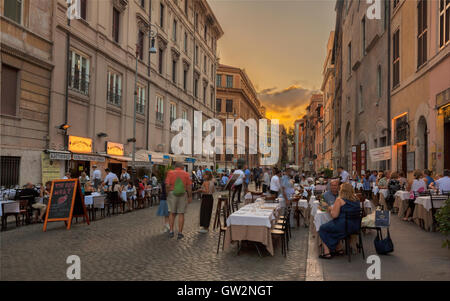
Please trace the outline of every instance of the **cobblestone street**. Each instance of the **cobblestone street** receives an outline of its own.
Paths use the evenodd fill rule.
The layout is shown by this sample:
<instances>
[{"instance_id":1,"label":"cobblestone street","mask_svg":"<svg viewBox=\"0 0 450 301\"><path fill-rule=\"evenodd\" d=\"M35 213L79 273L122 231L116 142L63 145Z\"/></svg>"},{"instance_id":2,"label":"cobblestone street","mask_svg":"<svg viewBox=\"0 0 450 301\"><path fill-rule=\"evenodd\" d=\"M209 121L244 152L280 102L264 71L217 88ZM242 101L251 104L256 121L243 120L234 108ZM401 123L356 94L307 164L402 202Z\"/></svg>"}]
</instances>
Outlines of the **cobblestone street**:
<instances>
[{"instance_id":1,"label":"cobblestone street","mask_svg":"<svg viewBox=\"0 0 450 301\"><path fill-rule=\"evenodd\" d=\"M255 248L251 246L244 248L238 257L235 244L229 251L216 253L218 238L218 231L211 231L207 234L197 233L200 201L195 200L188 208L183 240L169 239L166 233L162 232L163 224L162 219L156 216L157 206L125 214L96 220L89 227L85 224L73 224L72 230L66 231L62 222L50 223L46 233L42 232L42 224L27 226L16 228L12 225L4 232L0 233L1 245L1 269L0 280L66 280L66 258L71 255L78 255L81 259L81 280L221 280L225 281L240 280L305 280L308 239L308 229L302 228L293 230L287 258L282 257L279 246L275 243L275 255L259 257Z\"/></svg>"}]
</instances>

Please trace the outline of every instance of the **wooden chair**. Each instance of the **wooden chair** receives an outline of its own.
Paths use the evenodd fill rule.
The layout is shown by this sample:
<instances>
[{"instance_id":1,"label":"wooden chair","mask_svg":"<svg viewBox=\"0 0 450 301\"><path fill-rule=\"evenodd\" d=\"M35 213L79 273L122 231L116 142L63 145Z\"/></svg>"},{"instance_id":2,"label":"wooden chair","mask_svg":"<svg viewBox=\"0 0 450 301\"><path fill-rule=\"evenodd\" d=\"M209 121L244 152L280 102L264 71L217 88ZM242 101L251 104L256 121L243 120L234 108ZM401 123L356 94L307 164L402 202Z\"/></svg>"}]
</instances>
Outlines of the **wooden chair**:
<instances>
[{"instance_id":1,"label":"wooden chair","mask_svg":"<svg viewBox=\"0 0 450 301\"><path fill-rule=\"evenodd\" d=\"M290 217L290 208L285 208L284 213L284 215L280 216L281 217L277 220L277 224L274 227L274 229L281 230L285 229L286 239L286 248L288 252L289 250L288 246L291 236Z\"/></svg>"},{"instance_id":2,"label":"wooden chair","mask_svg":"<svg viewBox=\"0 0 450 301\"><path fill-rule=\"evenodd\" d=\"M365 255L362 240L361 228L361 224L363 212L363 210L359 210L358 212L349 212L345 213L345 245L346 253L348 256L348 261L351 262L351 253L350 248L351 236L354 235L358 235L359 239L359 244L358 242L357 247L358 251L362 252L363 259L365 259ZM348 223L351 222L355 222L359 225L358 230L353 231L349 231L348 227Z\"/></svg>"},{"instance_id":3,"label":"wooden chair","mask_svg":"<svg viewBox=\"0 0 450 301\"><path fill-rule=\"evenodd\" d=\"M119 196L119 194L116 190L115 192L107 192L107 196L106 199L108 200L109 208L112 208L112 213L114 216L116 208L123 204ZM110 213L107 215L111 215Z\"/></svg>"},{"instance_id":4,"label":"wooden chair","mask_svg":"<svg viewBox=\"0 0 450 301\"><path fill-rule=\"evenodd\" d=\"M286 224L285 222L278 226L276 225L271 231L272 236L276 237L276 238L280 239L281 243L281 252L286 258L287 248L287 243L286 236L287 238L286 231ZM287 213L285 209L283 215L287 217Z\"/></svg>"},{"instance_id":5,"label":"wooden chair","mask_svg":"<svg viewBox=\"0 0 450 301\"><path fill-rule=\"evenodd\" d=\"M230 213L230 212L228 204L228 197L226 196L220 196L218 199L217 207L216 208L216 212L214 220L213 229L220 228L220 217L224 214L228 216Z\"/></svg>"},{"instance_id":6,"label":"wooden chair","mask_svg":"<svg viewBox=\"0 0 450 301\"><path fill-rule=\"evenodd\" d=\"M221 215L223 218L223 224L221 221L220 215L218 220L219 224L219 236L217 248L217 255L219 252L220 245L222 234L223 234L222 248L222 252L224 249L225 237L227 229L227 221L228 217L227 210L223 210L223 214ZM225 204L227 203L225 202L224 202Z\"/></svg>"},{"instance_id":7,"label":"wooden chair","mask_svg":"<svg viewBox=\"0 0 450 301\"><path fill-rule=\"evenodd\" d=\"M28 204L28 200L20 200L19 209L20 210L18 215L20 216L19 218L19 222L20 220L22 225L23 225L27 222L29 222L31 218L30 215L30 210Z\"/></svg>"}]
</instances>

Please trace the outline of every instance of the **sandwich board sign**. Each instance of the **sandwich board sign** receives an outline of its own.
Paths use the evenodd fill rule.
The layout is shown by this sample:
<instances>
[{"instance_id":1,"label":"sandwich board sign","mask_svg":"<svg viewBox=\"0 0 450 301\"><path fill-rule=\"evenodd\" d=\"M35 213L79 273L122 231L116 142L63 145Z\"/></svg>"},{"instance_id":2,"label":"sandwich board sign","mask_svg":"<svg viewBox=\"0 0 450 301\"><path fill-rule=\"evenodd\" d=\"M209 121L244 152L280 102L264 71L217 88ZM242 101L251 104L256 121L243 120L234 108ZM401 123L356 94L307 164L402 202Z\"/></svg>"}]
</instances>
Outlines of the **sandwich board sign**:
<instances>
[{"instance_id":1,"label":"sandwich board sign","mask_svg":"<svg viewBox=\"0 0 450 301\"><path fill-rule=\"evenodd\" d=\"M70 229L73 217L84 217L89 226L89 220L84 202L84 197L81 192L80 184L78 179L65 179L63 180L56 180L52 181L50 196L47 207L43 230L44 232L47 230L47 222L64 221L68 229Z\"/></svg>"}]
</instances>

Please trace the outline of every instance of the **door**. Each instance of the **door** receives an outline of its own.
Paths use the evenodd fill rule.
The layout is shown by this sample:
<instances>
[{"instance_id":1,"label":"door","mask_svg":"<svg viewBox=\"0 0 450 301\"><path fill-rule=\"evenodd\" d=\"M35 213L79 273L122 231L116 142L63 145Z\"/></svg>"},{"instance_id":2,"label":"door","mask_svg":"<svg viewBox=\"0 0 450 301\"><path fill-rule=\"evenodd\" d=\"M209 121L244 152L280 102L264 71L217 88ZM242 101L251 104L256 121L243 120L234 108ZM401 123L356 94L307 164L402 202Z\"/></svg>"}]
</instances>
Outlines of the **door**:
<instances>
[{"instance_id":1,"label":"door","mask_svg":"<svg viewBox=\"0 0 450 301\"><path fill-rule=\"evenodd\" d=\"M111 171L112 172L117 175L118 179L119 178L122 171L122 164L120 163L110 163L109 162L108 167Z\"/></svg>"},{"instance_id":2,"label":"door","mask_svg":"<svg viewBox=\"0 0 450 301\"><path fill-rule=\"evenodd\" d=\"M444 126L444 169L450 169L450 122L446 122Z\"/></svg>"}]
</instances>

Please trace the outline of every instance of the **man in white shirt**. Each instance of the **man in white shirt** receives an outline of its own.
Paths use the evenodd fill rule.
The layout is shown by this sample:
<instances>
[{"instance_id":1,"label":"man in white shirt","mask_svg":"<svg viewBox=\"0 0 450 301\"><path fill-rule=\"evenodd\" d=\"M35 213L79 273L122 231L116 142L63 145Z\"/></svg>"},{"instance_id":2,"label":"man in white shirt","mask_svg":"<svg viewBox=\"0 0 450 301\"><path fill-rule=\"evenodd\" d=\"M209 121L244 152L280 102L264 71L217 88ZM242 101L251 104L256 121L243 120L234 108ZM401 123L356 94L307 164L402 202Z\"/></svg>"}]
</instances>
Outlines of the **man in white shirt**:
<instances>
[{"instance_id":1,"label":"man in white shirt","mask_svg":"<svg viewBox=\"0 0 450 301\"><path fill-rule=\"evenodd\" d=\"M66 172L64 177L61 179L71 179L71 173L70 172Z\"/></svg>"},{"instance_id":2,"label":"man in white shirt","mask_svg":"<svg viewBox=\"0 0 450 301\"><path fill-rule=\"evenodd\" d=\"M127 183L131 178L126 168L122 168L122 172L120 176L120 181L123 185L127 185Z\"/></svg>"},{"instance_id":3,"label":"man in white shirt","mask_svg":"<svg viewBox=\"0 0 450 301\"><path fill-rule=\"evenodd\" d=\"M278 197L278 196L281 192L282 187L281 184L280 178L281 172L276 168L274 168L274 175L271 179L270 186L270 192L272 195L273 196Z\"/></svg>"},{"instance_id":4,"label":"man in white shirt","mask_svg":"<svg viewBox=\"0 0 450 301\"><path fill-rule=\"evenodd\" d=\"M241 197L242 187L245 176L244 172L241 170L242 166L238 166L238 169L235 170L233 174L233 176L236 175L238 175L238 177L233 186L234 186L234 190L232 198L232 202L234 202L234 199L237 192L238 194L238 201L236 202L240 203L241 201Z\"/></svg>"},{"instance_id":5,"label":"man in white shirt","mask_svg":"<svg viewBox=\"0 0 450 301\"><path fill-rule=\"evenodd\" d=\"M341 179L341 183L349 183L349 174L346 170L345 172L344 168L341 166L338 167L338 172Z\"/></svg>"},{"instance_id":6,"label":"man in white shirt","mask_svg":"<svg viewBox=\"0 0 450 301\"><path fill-rule=\"evenodd\" d=\"M440 190L441 194L443 192L450 192L450 170L444 170L444 177L441 178L430 185L430 186L433 190L435 187Z\"/></svg>"},{"instance_id":7,"label":"man in white shirt","mask_svg":"<svg viewBox=\"0 0 450 301\"><path fill-rule=\"evenodd\" d=\"M94 184L94 188L97 189L100 184L102 179L101 178L101 172L97 167L96 165L93 165L94 173L93 171L92 177Z\"/></svg>"},{"instance_id":8,"label":"man in white shirt","mask_svg":"<svg viewBox=\"0 0 450 301\"><path fill-rule=\"evenodd\" d=\"M107 186L111 187L114 180L115 179L117 179L118 181L117 175L110 171L109 168L106 168L105 171L107 174L104 181L104 184L109 185Z\"/></svg>"}]
</instances>

